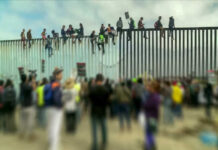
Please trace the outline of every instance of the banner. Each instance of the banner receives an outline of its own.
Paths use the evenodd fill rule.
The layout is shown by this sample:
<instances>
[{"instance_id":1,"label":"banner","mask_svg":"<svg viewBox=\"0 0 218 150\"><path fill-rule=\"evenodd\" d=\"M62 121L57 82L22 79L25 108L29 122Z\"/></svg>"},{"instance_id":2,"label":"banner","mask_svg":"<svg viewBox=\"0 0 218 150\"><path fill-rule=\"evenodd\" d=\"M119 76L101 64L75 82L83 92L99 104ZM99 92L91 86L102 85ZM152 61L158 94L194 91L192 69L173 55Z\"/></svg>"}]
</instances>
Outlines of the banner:
<instances>
[{"instance_id":1,"label":"banner","mask_svg":"<svg viewBox=\"0 0 218 150\"><path fill-rule=\"evenodd\" d=\"M84 63L77 63L77 70L78 76L82 77L86 77L86 64Z\"/></svg>"}]
</instances>

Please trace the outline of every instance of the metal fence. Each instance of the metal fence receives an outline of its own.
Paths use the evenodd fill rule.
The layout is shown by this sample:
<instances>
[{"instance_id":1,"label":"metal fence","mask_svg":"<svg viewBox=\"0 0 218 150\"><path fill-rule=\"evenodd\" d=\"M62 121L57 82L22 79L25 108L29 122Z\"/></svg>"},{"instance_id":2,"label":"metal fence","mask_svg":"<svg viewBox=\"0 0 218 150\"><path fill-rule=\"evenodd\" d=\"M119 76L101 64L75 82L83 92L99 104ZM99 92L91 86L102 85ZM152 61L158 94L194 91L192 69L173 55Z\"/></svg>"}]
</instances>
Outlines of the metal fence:
<instances>
[{"instance_id":1,"label":"metal fence","mask_svg":"<svg viewBox=\"0 0 218 150\"><path fill-rule=\"evenodd\" d=\"M110 39L108 44L105 44L105 55L102 54L102 50L99 51L96 43L94 47L95 54L92 54L92 47L90 41L88 37L83 37L80 44L77 39L76 43L72 43L72 39L68 37L66 44L63 44L63 40L61 37L59 40L59 49L57 45L55 47L55 42L54 38L52 44L53 50L53 54L50 58L48 55L48 51L45 50L45 45L42 39L35 39L31 40L32 45L30 49L27 41L26 48L23 48L23 44L21 40L0 41L0 79L4 79L9 78L13 80L17 86L20 81L18 67L24 67L26 74L30 70L37 70L37 78L38 80L44 77L50 77L55 67L60 67L64 69L63 76L64 76L64 80L74 74L76 69L76 65L78 62L82 62L86 63L86 71L87 77L94 77L98 73L103 73L107 77L109 77L113 79L117 79L119 75L119 51L117 43L113 46L111 39ZM42 72L42 60L45 60L45 73Z\"/></svg>"},{"instance_id":2,"label":"metal fence","mask_svg":"<svg viewBox=\"0 0 218 150\"><path fill-rule=\"evenodd\" d=\"M119 77L126 78L130 78L139 76L145 74L161 79L165 78L170 79L178 78L191 77L206 78L208 70L217 70L218 65L217 56L217 44L218 46L217 33L218 27L201 27L199 28L175 28L173 31L173 38L169 36L169 29L164 29L165 36L161 37L160 30L151 29L139 30L132 30L131 35L132 39L128 41L128 30L124 30L119 37L119 59L121 60L119 66Z\"/></svg>"},{"instance_id":3,"label":"metal fence","mask_svg":"<svg viewBox=\"0 0 218 150\"><path fill-rule=\"evenodd\" d=\"M95 54L92 54L92 46L88 37L82 37L82 43L77 42L72 44L72 38L68 38L66 44L63 44L63 39L59 37L59 48L58 48L53 38L52 46L55 54L51 57L48 57L48 51L45 50L45 45L42 39L33 39L31 49L27 42L27 48L23 49L22 41L18 40L4 41L0 41L0 78L4 79L9 78L13 79L15 82L19 82L19 78L18 67L24 67L25 70L37 70L38 78L49 77L56 66L64 68L64 79L65 79L72 75L73 70L76 70L76 62L82 62L86 63L87 77L93 77L99 72L112 79L137 77L145 73L157 78L167 78L169 79L185 77L198 77L202 78L207 76L207 70L216 70L218 66L217 55L217 47L218 43L217 34L218 27L203 27L201 28L177 28L173 30L173 40L168 35L168 29L164 29L165 36L164 38L160 36L160 30L151 29L137 30L133 30L131 33L132 39L128 42L128 30L126 29L115 38L116 43L114 46L110 38L109 44L105 44L105 55L102 54L102 51L99 51L96 44L94 45ZM41 72L41 65L42 60L45 60L45 73Z\"/></svg>"}]
</instances>

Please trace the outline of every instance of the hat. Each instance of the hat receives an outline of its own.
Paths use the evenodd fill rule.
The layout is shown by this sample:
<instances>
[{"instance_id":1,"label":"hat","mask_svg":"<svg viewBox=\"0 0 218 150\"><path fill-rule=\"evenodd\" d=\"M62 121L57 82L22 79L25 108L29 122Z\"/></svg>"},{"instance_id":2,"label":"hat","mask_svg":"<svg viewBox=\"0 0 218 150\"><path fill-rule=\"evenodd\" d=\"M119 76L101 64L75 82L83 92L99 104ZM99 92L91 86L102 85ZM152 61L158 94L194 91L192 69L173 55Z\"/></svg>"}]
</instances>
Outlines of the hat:
<instances>
[{"instance_id":1,"label":"hat","mask_svg":"<svg viewBox=\"0 0 218 150\"><path fill-rule=\"evenodd\" d=\"M97 74L96 77L96 81L103 81L104 80L104 76L101 74Z\"/></svg>"},{"instance_id":2,"label":"hat","mask_svg":"<svg viewBox=\"0 0 218 150\"><path fill-rule=\"evenodd\" d=\"M66 80L64 86L65 89L72 89L74 86L75 80L72 78L70 78Z\"/></svg>"},{"instance_id":3,"label":"hat","mask_svg":"<svg viewBox=\"0 0 218 150\"><path fill-rule=\"evenodd\" d=\"M53 72L54 77L55 76L64 71L62 70L64 69L56 68L55 69Z\"/></svg>"}]
</instances>

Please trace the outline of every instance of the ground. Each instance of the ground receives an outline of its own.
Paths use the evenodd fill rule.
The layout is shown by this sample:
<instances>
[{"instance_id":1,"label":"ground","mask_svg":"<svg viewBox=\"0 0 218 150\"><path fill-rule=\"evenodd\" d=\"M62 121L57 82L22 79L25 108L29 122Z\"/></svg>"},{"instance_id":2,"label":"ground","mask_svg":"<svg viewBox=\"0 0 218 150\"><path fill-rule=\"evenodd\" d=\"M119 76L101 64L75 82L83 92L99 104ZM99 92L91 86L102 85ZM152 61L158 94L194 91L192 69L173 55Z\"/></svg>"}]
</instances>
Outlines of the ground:
<instances>
[{"instance_id":1,"label":"ground","mask_svg":"<svg viewBox=\"0 0 218 150\"><path fill-rule=\"evenodd\" d=\"M218 128L207 122L204 117L204 108L196 109L184 108L184 120L176 120L174 126L166 127L160 120L159 131L157 136L158 150L214 150L217 148L210 146L204 145L200 140L199 136L202 131L210 131L215 132L215 129L218 129ZM108 150L141 150L144 141L143 130L141 126L136 122L133 121L132 130L130 131L127 130L123 132L120 131L118 127L118 122L115 118L114 120L108 120L109 141ZM6 135L2 133L0 135L0 150L44 150L46 146L46 132L41 129L36 129L35 133L36 139L32 141L26 139L22 139L17 136L19 135ZM89 150L91 141L90 128L90 124L88 115L84 115L78 127L78 129L75 135L71 135L64 133L64 127L61 136L61 141L60 150ZM218 111L213 110L213 117L217 119L218 117Z\"/></svg>"}]
</instances>

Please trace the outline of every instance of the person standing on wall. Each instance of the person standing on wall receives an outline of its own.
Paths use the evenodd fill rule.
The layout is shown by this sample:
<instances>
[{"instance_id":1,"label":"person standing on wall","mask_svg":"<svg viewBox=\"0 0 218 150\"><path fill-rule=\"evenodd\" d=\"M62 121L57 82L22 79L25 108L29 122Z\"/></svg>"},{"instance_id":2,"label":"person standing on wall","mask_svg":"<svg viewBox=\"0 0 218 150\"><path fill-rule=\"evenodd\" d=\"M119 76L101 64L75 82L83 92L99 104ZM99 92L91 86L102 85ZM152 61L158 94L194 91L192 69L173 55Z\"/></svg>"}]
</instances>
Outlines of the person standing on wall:
<instances>
[{"instance_id":1,"label":"person standing on wall","mask_svg":"<svg viewBox=\"0 0 218 150\"><path fill-rule=\"evenodd\" d=\"M173 17L172 15L169 19L169 35L173 41L173 31L175 27L175 22Z\"/></svg>"},{"instance_id":2,"label":"person standing on wall","mask_svg":"<svg viewBox=\"0 0 218 150\"><path fill-rule=\"evenodd\" d=\"M31 29L29 29L29 31L27 33L27 39L29 44L29 48L31 48L31 42L32 38Z\"/></svg>"},{"instance_id":3,"label":"person standing on wall","mask_svg":"<svg viewBox=\"0 0 218 150\"><path fill-rule=\"evenodd\" d=\"M26 46L26 38L25 33L25 29L23 29L23 31L21 33L21 39L23 46L24 50Z\"/></svg>"},{"instance_id":4,"label":"person standing on wall","mask_svg":"<svg viewBox=\"0 0 218 150\"><path fill-rule=\"evenodd\" d=\"M120 32L120 35L122 35L123 24L122 19L120 16L119 19L116 24L117 28L117 32Z\"/></svg>"}]
</instances>

